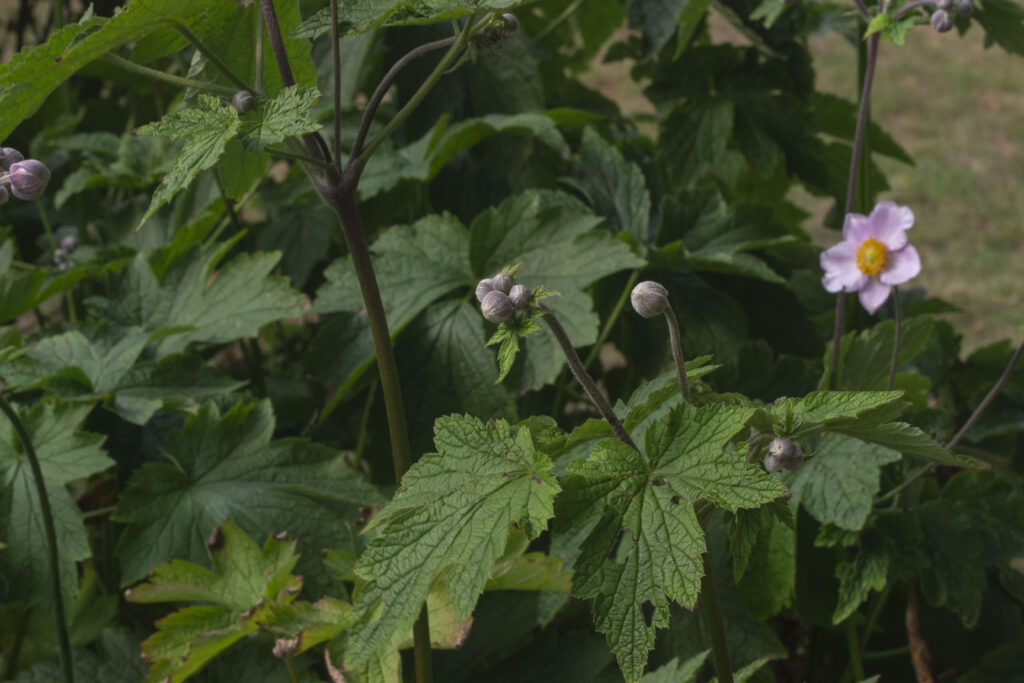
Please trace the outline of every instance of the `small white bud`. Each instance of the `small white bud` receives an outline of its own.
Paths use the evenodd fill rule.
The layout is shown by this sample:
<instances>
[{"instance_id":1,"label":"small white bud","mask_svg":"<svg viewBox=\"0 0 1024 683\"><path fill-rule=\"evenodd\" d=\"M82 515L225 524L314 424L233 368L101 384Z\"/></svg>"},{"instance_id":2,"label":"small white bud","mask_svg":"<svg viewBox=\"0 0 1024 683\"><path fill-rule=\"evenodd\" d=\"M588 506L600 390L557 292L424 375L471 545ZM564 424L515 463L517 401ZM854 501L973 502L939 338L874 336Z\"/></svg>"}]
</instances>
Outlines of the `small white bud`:
<instances>
[{"instance_id":1,"label":"small white bud","mask_svg":"<svg viewBox=\"0 0 1024 683\"><path fill-rule=\"evenodd\" d=\"M645 318L649 318L663 313L668 304L667 300L668 292L664 286L654 281L644 281L636 285L631 292L630 299L634 310Z\"/></svg>"},{"instance_id":2,"label":"small white bud","mask_svg":"<svg viewBox=\"0 0 1024 683\"><path fill-rule=\"evenodd\" d=\"M514 307L506 294L500 291L495 290L488 293L481 302L481 311L486 320L496 323L506 322L514 316Z\"/></svg>"},{"instance_id":3,"label":"small white bud","mask_svg":"<svg viewBox=\"0 0 1024 683\"><path fill-rule=\"evenodd\" d=\"M17 198L29 201L36 200L42 197L50 179L50 171L42 162L34 159L28 159L12 164L9 171L9 177L12 192Z\"/></svg>"},{"instance_id":4,"label":"small white bud","mask_svg":"<svg viewBox=\"0 0 1024 683\"><path fill-rule=\"evenodd\" d=\"M476 297L479 302L482 302L485 296L489 293L494 290L493 280L490 278L481 280L477 285L475 292Z\"/></svg>"},{"instance_id":5,"label":"small white bud","mask_svg":"<svg viewBox=\"0 0 1024 683\"><path fill-rule=\"evenodd\" d=\"M494 289L503 293L508 294L513 286L513 279L507 273L500 273L491 278L492 285Z\"/></svg>"},{"instance_id":6,"label":"small white bud","mask_svg":"<svg viewBox=\"0 0 1024 683\"><path fill-rule=\"evenodd\" d=\"M505 32L504 36L507 38L512 38L517 34L520 26L518 19L512 13L505 13L501 16L505 23Z\"/></svg>"},{"instance_id":7,"label":"small white bud","mask_svg":"<svg viewBox=\"0 0 1024 683\"><path fill-rule=\"evenodd\" d=\"M67 235L62 239L60 247L63 252L70 254L77 250L79 246L79 241L76 235Z\"/></svg>"},{"instance_id":8,"label":"small white bud","mask_svg":"<svg viewBox=\"0 0 1024 683\"><path fill-rule=\"evenodd\" d=\"M773 439L768 448L769 453L765 458L765 469L770 472L777 472L784 468L794 471L800 469L803 463L802 449L799 443L788 438L781 437Z\"/></svg>"},{"instance_id":9,"label":"small white bud","mask_svg":"<svg viewBox=\"0 0 1024 683\"><path fill-rule=\"evenodd\" d=\"M23 156L17 149L6 147L0 147L0 170L6 171L10 169L11 165L24 160Z\"/></svg>"},{"instance_id":10,"label":"small white bud","mask_svg":"<svg viewBox=\"0 0 1024 683\"><path fill-rule=\"evenodd\" d=\"M931 26L938 32L942 33L947 32L953 28L953 21L946 10L939 9L932 14L930 20Z\"/></svg>"},{"instance_id":11,"label":"small white bud","mask_svg":"<svg viewBox=\"0 0 1024 683\"><path fill-rule=\"evenodd\" d=\"M242 90L235 93L231 101L232 106L235 108L239 115L243 115L249 112L253 107L254 101L254 97L252 93L246 90Z\"/></svg>"},{"instance_id":12,"label":"small white bud","mask_svg":"<svg viewBox=\"0 0 1024 683\"><path fill-rule=\"evenodd\" d=\"M524 308L529 306L532 297L532 293L526 286L517 284L510 289L509 298L513 305L518 308Z\"/></svg>"}]
</instances>

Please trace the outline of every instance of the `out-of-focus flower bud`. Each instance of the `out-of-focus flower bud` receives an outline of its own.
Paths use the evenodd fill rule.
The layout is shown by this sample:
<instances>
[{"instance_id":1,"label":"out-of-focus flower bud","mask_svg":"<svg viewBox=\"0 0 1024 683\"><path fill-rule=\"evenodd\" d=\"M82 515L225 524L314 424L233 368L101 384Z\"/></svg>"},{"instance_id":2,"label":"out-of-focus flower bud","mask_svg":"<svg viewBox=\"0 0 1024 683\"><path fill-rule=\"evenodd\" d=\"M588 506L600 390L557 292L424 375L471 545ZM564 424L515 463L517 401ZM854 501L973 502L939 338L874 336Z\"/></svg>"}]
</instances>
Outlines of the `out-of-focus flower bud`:
<instances>
[{"instance_id":1,"label":"out-of-focus flower bud","mask_svg":"<svg viewBox=\"0 0 1024 683\"><path fill-rule=\"evenodd\" d=\"M506 322L514 316L514 307L506 294L500 291L495 290L488 293L481 302L481 311L486 320L496 323Z\"/></svg>"},{"instance_id":2,"label":"out-of-focus flower bud","mask_svg":"<svg viewBox=\"0 0 1024 683\"><path fill-rule=\"evenodd\" d=\"M957 0L956 7L957 14L962 17L970 17L973 13L973 5L972 0Z\"/></svg>"},{"instance_id":3,"label":"out-of-focus flower bud","mask_svg":"<svg viewBox=\"0 0 1024 683\"><path fill-rule=\"evenodd\" d=\"M12 193L18 198L24 200L36 200L43 196L47 185L50 179L50 172L42 162L32 159L15 162L10 168L9 173Z\"/></svg>"},{"instance_id":4,"label":"out-of-focus flower bud","mask_svg":"<svg viewBox=\"0 0 1024 683\"><path fill-rule=\"evenodd\" d=\"M254 97L252 93L246 90L242 90L236 92L232 98L231 103L239 115L243 115L252 110L254 103Z\"/></svg>"},{"instance_id":5,"label":"out-of-focus flower bud","mask_svg":"<svg viewBox=\"0 0 1024 683\"><path fill-rule=\"evenodd\" d=\"M6 147L0 147L0 170L6 171L10 169L11 165L24 160L23 156L17 149Z\"/></svg>"},{"instance_id":6,"label":"out-of-focus flower bud","mask_svg":"<svg viewBox=\"0 0 1024 683\"><path fill-rule=\"evenodd\" d=\"M517 34L520 26L517 18L512 13L504 13L502 16L505 22L505 38L512 38Z\"/></svg>"},{"instance_id":7,"label":"out-of-focus flower bud","mask_svg":"<svg viewBox=\"0 0 1024 683\"><path fill-rule=\"evenodd\" d=\"M644 317L649 318L663 313L668 304L667 300L668 292L664 286L654 281L642 281L633 288L630 297L631 303L635 311Z\"/></svg>"},{"instance_id":8,"label":"out-of-focus flower bud","mask_svg":"<svg viewBox=\"0 0 1024 683\"><path fill-rule=\"evenodd\" d=\"M493 280L491 278L487 278L480 281L477 285L475 291L475 295L478 301L482 302L485 296L489 293L494 290Z\"/></svg>"},{"instance_id":9,"label":"out-of-focus flower bud","mask_svg":"<svg viewBox=\"0 0 1024 683\"><path fill-rule=\"evenodd\" d=\"M953 28L953 21L949 14L946 10L939 9L932 14L930 20L931 26L938 32L942 33L947 32Z\"/></svg>"},{"instance_id":10,"label":"out-of-focus flower bud","mask_svg":"<svg viewBox=\"0 0 1024 683\"><path fill-rule=\"evenodd\" d=\"M509 298L512 304L518 308L524 308L529 306L532 297L532 293L526 286L517 284L510 289Z\"/></svg>"},{"instance_id":11,"label":"out-of-focus flower bud","mask_svg":"<svg viewBox=\"0 0 1024 683\"><path fill-rule=\"evenodd\" d=\"M765 470L771 472L777 472L784 468L794 471L800 469L803 463L802 449L799 443L788 438L780 437L775 439L769 444L768 454L765 458Z\"/></svg>"},{"instance_id":12,"label":"out-of-focus flower bud","mask_svg":"<svg viewBox=\"0 0 1024 683\"><path fill-rule=\"evenodd\" d=\"M79 246L79 241L76 235L71 234L62 238L60 247L63 252L67 254L70 254L77 250Z\"/></svg>"},{"instance_id":13,"label":"out-of-focus flower bud","mask_svg":"<svg viewBox=\"0 0 1024 683\"><path fill-rule=\"evenodd\" d=\"M509 293L514 283L513 279L508 274L500 273L491 278L491 282L494 289L505 294Z\"/></svg>"}]
</instances>

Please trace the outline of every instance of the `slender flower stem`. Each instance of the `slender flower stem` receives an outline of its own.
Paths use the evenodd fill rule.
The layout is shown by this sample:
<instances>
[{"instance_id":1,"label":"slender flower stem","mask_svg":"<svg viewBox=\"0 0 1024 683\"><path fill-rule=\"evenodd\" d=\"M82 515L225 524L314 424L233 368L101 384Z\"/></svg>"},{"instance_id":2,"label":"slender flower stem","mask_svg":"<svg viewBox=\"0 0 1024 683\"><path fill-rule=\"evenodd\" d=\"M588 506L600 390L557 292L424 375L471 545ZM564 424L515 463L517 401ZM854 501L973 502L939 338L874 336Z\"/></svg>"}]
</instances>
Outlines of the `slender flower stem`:
<instances>
[{"instance_id":1,"label":"slender flower stem","mask_svg":"<svg viewBox=\"0 0 1024 683\"><path fill-rule=\"evenodd\" d=\"M340 50L340 38L338 28L338 0L330 0L333 73L333 153L335 169L339 176L342 172L341 161L341 73Z\"/></svg>"},{"instance_id":2,"label":"slender flower stem","mask_svg":"<svg viewBox=\"0 0 1024 683\"><path fill-rule=\"evenodd\" d=\"M230 81L240 89L250 91L253 90L246 82L236 75L226 63L203 43L195 34L191 32L185 24L177 21L172 21L171 26L180 33L216 68Z\"/></svg>"},{"instance_id":3,"label":"slender flower stem","mask_svg":"<svg viewBox=\"0 0 1024 683\"><path fill-rule=\"evenodd\" d=\"M631 292L640 274L640 270L635 270L631 275L627 281L615 305L605 323L596 341L584 362L584 367L587 368L591 367L598 356L601 348L609 335L629 298Z\"/></svg>"},{"instance_id":4,"label":"slender flower stem","mask_svg":"<svg viewBox=\"0 0 1024 683\"><path fill-rule=\"evenodd\" d=\"M0 393L0 409L7 417L16 431L29 464L39 500L46 540L48 560L54 604L54 615L61 656L61 663L64 683L74 683L70 643L61 588L57 539L52 511L40 463L31 440L31 436L17 413L6 399Z\"/></svg>"},{"instance_id":5,"label":"slender flower stem","mask_svg":"<svg viewBox=\"0 0 1024 683\"><path fill-rule=\"evenodd\" d=\"M284 159L302 162L314 165L324 169L333 170L334 168L330 163L306 154L275 148L268 147L264 147L264 151L273 156Z\"/></svg>"},{"instance_id":6,"label":"slender flower stem","mask_svg":"<svg viewBox=\"0 0 1024 683\"><path fill-rule=\"evenodd\" d=\"M561 347L573 374L581 385L588 397L611 427L617 439L636 450L639 450L610 406L591 376L586 371L567 334L553 313L549 312L544 314L542 318L549 327Z\"/></svg>"},{"instance_id":7,"label":"slender flower stem","mask_svg":"<svg viewBox=\"0 0 1024 683\"><path fill-rule=\"evenodd\" d=\"M357 179L371 156L392 134L420 104L462 50L468 43L475 25L476 14L470 14L464 27L458 37L417 91L413 95L396 115L359 155L354 157L350 162L346 170L353 179ZM264 2L269 0L260 0Z\"/></svg>"},{"instance_id":8,"label":"slender flower stem","mask_svg":"<svg viewBox=\"0 0 1024 683\"><path fill-rule=\"evenodd\" d=\"M255 12L256 34L255 57L255 73L254 77L255 93L261 97L265 96L263 79L265 51L264 42L264 24L262 12Z\"/></svg>"},{"instance_id":9,"label":"slender flower stem","mask_svg":"<svg viewBox=\"0 0 1024 683\"><path fill-rule=\"evenodd\" d=\"M102 59L126 70L152 79L187 88L191 88L212 94L231 97L237 90L221 85L169 74L159 70L146 67L108 52Z\"/></svg>"},{"instance_id":10,"label":"slender flower stem","mask_svg":"<svg viewBox=\"0 0 1024 683\"><path fill-rule=\"evenodd\" d=\"M43 204L41 200L37 200L36 205L51 249L56 252L58 247L50 220ZM73 323L77 321L77 315L73 297L71 291L67 290L65 294L68 321Z\"/></svg>"},{"instance_id":11,"label":"slender flower stem","mask_svg":"<svg viewBox=\"0 0 1024 683\"><path fill-rule=\"evenodd\" d=\"M687 404L691 402L689 389L685 366L685 362L681 344L680 332L678 322L671 305L665 305L664 314L667 320L673 357L683 397Z\"/></svg>"},{"instance_id":12,"label":"slender flower stem","mask_svg":"<svg viewBox=\"0 0 1024 683\"><path fill-rule=\"evenodd\" d=\"M705 616L707 620L710 632L716 673L720 683L733 683L733 679L725 630L720 603L715 583L711 571L708 553L703 555L704 569L701 594Z\"/></svg>"},{"instance_id":13,"label":"slender flower stem","mask_svg":"<svg viewBox=\"0 0 1024 683\"><path fill-rule=\"evenodd\" d=\"M863 1L864 0L854 0L855 5L863 18L870 20L872 15L867 7Z\"/></svg>"},{"instance_id":14,"label":"slender flower stem","mask_svg":"<svg viewBox=\"0 0 1024 683\"><path fill-rule=\"evenodd\" d=\"M585 0L573 0L559 15L547 23L544 29L533 38L533 43L537 44L553 31L556 28L578 10Z\"/></svg>"},{"instance_id":15,"label":"slender flower stem","mask_svg":"<svg viewBox=\"0 0 1024 683\"><path fill-rule=\"evenodd\" d=\"M852 620L846 619L844 623L850 659L850 664L854 674L854 680L859 681L863 681L865 676L858 635L856 627Z\"/></svg>"},{"instance_id":16,"label":"slender flower stem","mask_svg":"<svg viewBox=\"0 0 1024 683\"><path fill-rule=\"evenodd\" d=\"M900 348L902 324L902 307L898 287L894 286L892 292L894 329L893 338L893 347L887 384L887 390L891 391L893 389Z\"/></svg>"},{"instance_id":17,"label":"slender flower stem","mask_svg":"<svg viewBox=\"0 0 1024 683\"><path fill-rule=\"evenodd\" d=\"M866 132L870 107L870 98L877 61L879 45L879 34L875 33L868 38L867 56L854 139L847 188L844 216L852 212L856 200L857 184L864 148L866 144ZM836 299L835 318L829 387L834 390L837 386L840 345L844 327L846 292L840 291Z\"/></svg>"},{"instance_id":18,"label":"slender flower stem","mask_svg":"<svg viewBox=\"0 0 1024 683\"><path fill-rule=\"evenodd\" d=\"M892 17L895 22L901 19L911 12L919 8L936 4L935 0L915 0L894 13Z\"/></svg>"},{"instance_id":19,"label":"slender flower stem","mask_svg":"<svg viewBox=\"0 0 1024 683\"><path fill-rule=\"evenodd\" d=\"M384 97L399 74L408 64L425 55L437 50L451 47L456 41L457 37L451 37L418 46L399 59L388 71L378 85L363 112L362 120L349 157L348 165L350 166L361 154L364 142L379 106ZM340 85L338 94L340 98Z\"/></svg>"}]
</instances>

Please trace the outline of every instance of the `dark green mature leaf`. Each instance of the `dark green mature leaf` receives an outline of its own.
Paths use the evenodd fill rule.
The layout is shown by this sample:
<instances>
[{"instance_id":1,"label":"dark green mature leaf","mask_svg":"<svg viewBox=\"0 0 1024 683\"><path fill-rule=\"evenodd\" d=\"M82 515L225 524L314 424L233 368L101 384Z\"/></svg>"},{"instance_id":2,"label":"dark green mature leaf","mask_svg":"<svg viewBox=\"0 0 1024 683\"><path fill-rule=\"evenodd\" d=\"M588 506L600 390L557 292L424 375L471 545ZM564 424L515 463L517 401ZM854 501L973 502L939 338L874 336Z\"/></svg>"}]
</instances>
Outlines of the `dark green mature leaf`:
<instances>
[{"instance_id":1,"label":"dark green mature leaf","mask_svg":"<svg viewBox=\"0 0 1024 683\"><path fill-rule=\"evenodd\" d=\"M857 439L835 434L828 434L821 441L815 455L806 462L790 483L794 496L817 520L850 530L858 530L863 527L880 486L880 466L900 460L900 452L865 443Z\"/></svg>"},{"instance_id":2,"label":"dark green mature leaf","mask_svg":"<svg viewBox=\"0 0 1024 683\"><path fill-rule=\"evenodd\" d=\"M917 513L924 535L922 548L930 563L930 568L921 571L920 581L923 595L933 605L946 608L957 614L967 628L973 627L979 619L986 582L984 566L979 560L983 549L982 537L976 533L968 511L941 500L934 500L920 507Z\"/></svg>"},{"instance_id":3,"label":"dark green mature leaf","mask_svg":"<svg viewBox=\"0 0 1024 683\"><path fill-rule=\"evenodd\" d=\"M477 216L470 229L470 260L476 278L490 277L506 266L521 265L517 281L533 290L541 285L560 294L546 299L545 305L554 311L575 346L591 344L597 339L598 319L591 311L591 300L583 288L598 279L619 270L640 267L644 262L632 253L626 245L592 229L601 222L578 201L565 193L532 190L510 198ZM555 380L564 363L564 355L547 333L532 335L524 341L524 360L514 368L511 375L520 389L535 389Z\"/></svg>"},{"instance_id":4,"label":"dark green mature leaf","mask_svg":"<svg viewBox=\"0 0 1024 683\"><path fill-rule=\"evenodd\" d=\"M250 533L262 535L284 531L312 550L301 566L314 567L317 550L332 546L346 533L344 520L328 505L332 503L371 505L382 503L380 494L357 474L343 465L339 452L303 439L271 440L275 422L268 402L241 403L222 415L214 403L207 403L164 443L163 449L170 463L148 463L134 473L120 499L114 518L126 526L118 547L124 585L144 577L153 567L174 557L201 563L207 556L205 542L210 532L229 517Z\"/></svg>"},{"instance_id":5,"label":"dark green mature leaf","mask_svg":"<svg viewBox=\"0 0 1024 683\"><path fill-rule=\"evenodd\" d=\"M690 683L701 668L712 650L706 650L682 662L675 659L654 671L647 674L641 679L641 683Z\"/></svg>"},{"instance_id":6,"label":"dark green mature leaf","mask_svg":"<svg viewBox=\"0 0 1024 683\"><path fill-rule=\"evenodd\" d=\"M7 269L0 276L0 323L6 323L16 319L23 314L37 307L44 301L66 290L85 278L89 273L83 268L74 268L67 271L53 273L40 269L25 271ZM2 248L8 259L12 258L11 241L7 241Z\"/></svg>"},{"instance_id":7,"label":"dark green mature leaf","mask_svg":"<svg viewBox=\"0 0 1024 683\"><path fill-rule=\"evenodd\" d=\"M605 217L614 234L624 230L633 235L639 245L649 242L651 201L643 173L637 165L626 161L618 149L604 140L593 128L584 128L583 143L574 170L574 184L582 190L596 212Z\"/></svg>"},{"instance_id":8,"label":"dark green mature leaf","mask_svg":"<svg viewBox=\"0 0 1024 683\"><path fill-rule=\"evenodd\" d=\"M240 138L244 146L251 152L260 152L268 145L279 143L289 137L314 132L320 128L319 124L310 119L310 110L320 95L316 88L301 88L296 85L283 89L278 96L265 103L261 118L258 112L247 115L240 125Z\"/></svg>"},{"instance_id":9,"label":"dark green mature leaf","mask_svg":"<svg viewBox=\"0 0 1024 683\"><path fill-rule=\"evenodd\" d=\"M704 536L692 504L703 498L730 510L760 506L785 493L784 486L752 465L746 464L741 453L725 451L723 447L743 426L754 410L716 405L698 409L684 403L671 411L667 420L653 423L645 434L645 457L617 440L600 441L587 460L573 461L563 482L565 490L559 500L559 524L577 527L600 515L600 520L584 542L575 565L573 588L578 597L594 598L594 616L596 628L605 634L627 680L640 679L657 629L668 625L669 599L692 608L698 596L703 568Z\"/></svg>"},{"instance_id":10,"label":"dark green mature leaf","mask_svg":"<svg viewBox=\"0 0 1024 683\"><path fill-rule=\"evenodd\" d=\"M1024 56L1024 7L1012 0L984 0L983 6L975 9L974 18L982 27L985 32L985 47L996 44L1008 52Z\"/></svg>"},{"instance_id":11,"label":"dark green mature leaf","mask_svg":"<svg viewBox=\"0 0 1024 683\"><path fill-rule=\"evenodd\" d=\"M87 302L96 316L126 327L139 326L151 333L165 328L179 328L180 332L167 337L157 344L156 351L159 358L179 352L192 342L222 343L257 335L261 326L276 320L300 315L303 296L289 288L286 278L268 275L281 257L278 253L243 253L217 270L230 245L216 245L205 248L194 245L175 260L159 281L152 265L139 253L122 274L111 299L93 298Z\"/></svg>"},{"instance_id":12,"label":"dark green mature leaf","mask_svg":"<svg viewBox=\"0 0 1024 683\"><path fill-rule=\"evenodd\" d=\"M973 668L964 675L958 679L958 683L1019 683L1021 671L1020 663L1024 660L1024 643L1016 642L1005 644L987 653L982 659L981 664Z\"/></svg>"},{"instance_id":13,"label":"dark green mature leaf","mask_svg":"<svg viewBox=\"0 0 1024 683\"><path fill-rule=\"evenodd\" d=\"M659 150L673 181L684 187L690 186L714 168L725 152L732 131L734 115L734 103L725 100L695 99L674 107L660 125Z\"/></svg>"},{"instance_id":14,"label":"dark green mature leaf","mask_svg":"<svg viewBox=\"0 0 1024 683\"><path fill-rule=\"evenodd\" d=\"M228 141L237 134L241 126L237 111L219 99L208 95L198 95L198 108L191 108L168 114L158 122L146 125L137 130L138 134L172 138L187 138L176 158L172 168L155 191L149 206L139 223L139 228L179 191L189 186L199 172L213 166L224 152Z\"/></svg>"},{"instance_id":15,"label":"dark green mature leaf","mask_svg":"<svg viewBox=\"0 0 1024 683\"><path fill-rule=\"evenodd\" d=\"M142 656L152 663L146 681L183 681L244 636L259 629L259 611L269 612L269 604L289 604L301 588L302 579L290 574L298 559L294 541L269 538L262 549L229 519L215 530L210 539L212 570L191 562L176 560L156 568L148 581L125 591L126 600L143 603L170 602L197 602L205 605L184 608L157 622L157 631L142 644Z\"/></svg>"},{"instance_id":16,"label":"dark green mature leaf","mask_svg":"<svg viewBox=\"0 0 1024 683\"><path fill-rule=\"evenodd\" d=\"M64 484L101 472L114 464L102 451L103 436L79 430L93 405L38 404L30 410L16 408L30 435L39 460L56 527L61 587L65 606L73 604L79 586L76 562L92 556L81 513ZM46 541L41 508L34 479L21 442L7 416L0 418L0 535L7 547L0 548L0 572L5 576L9 593L49 611L53 604Z\"/></svg>"},{"instance_id":17,"label":"dark green mature leaf","mask_svg":"<svg viewBox=\"0 0 1024 683\"><path fill-rule=\"evenodd\" d=\"M397 634L408 634L433 581L447 571L447 591L459 619L467 619L505 546L511 524L517 525L531 539L542 533L553 513L553 497L559 490L548 457L535 451L529 431L521 428L514 436L505 420L485 424L469 416L447 416L435 423L435 443L439 453L424 455L404 476L401 487L391 502L368 525L379 530L360 559L356 571L367 580L356 597L356 608L363 623L353 631L345 655L347 664L360 668L389 647Z\"/></svg>"},{"instance_id":18,"label":"dark green mature leaf","mask_svg":"<svg viewBox=\"0 0 1024 683\"><path fill-rule=\"evenodd\" d=\"M86 648L72 650L75 681L101 681L105 683L139 683L145 676L148 666L139 656L139 639L121 629L107 628L102 631L98 640L98 654ZM63 679L63 673L57 659L36 663L32 668L22 671L14 680L18 683L52 683Z\"/></svg>"},{"instance_id":19,"label":"dark green mature leaf","mask_svg":"<svg viewBox=\"0 0 1024 683\"><path fill-rule=\"evenodd\" d=\"M790 604L795 588L797 563L795 531L791 525L781 521L765 507L766 513L762 518L761 528L750 552L747 570L736 587L751 615L757 620L765 620L777 614Z\"/></svg>"},{"instance_id":20,"label":"dark green mature leaf","mask_svg":"<svg viewBox=\"0 0 1024 683\"><path fill-rule=\"evenodd\" d=\"M512 115L496 114L466 120L450 125L447 117L440 118L433 128L416 141L398 150L385 145L372 157L361 177L358 190L360 199L365 200L394 188L403 180L426 182L434 178L451 159L489 137L502 133L508 133L534 138L564 156L570 152L551 115L543 113L527 112Z\"/></svg>"},{"instance_id":21,"label":"dark green mature leaf","mask_svg":"<svg viewBox=\"0 0 1024 683\"><path fill-rule=\"evenodd\" d=\"M428 24L449 21L476 12L506 9L517 4L522 0L353 0L339 5L338 14L339 32L341 36L356 34L380 27ZM330 8L323 8L303 23L291 36L297 38L316 38L331 31L331 17Z\"/></svg>"},{"instance_id":22,"label":"dark green mature leaf","mask_svg":"<svg viewBox=\"0 0 1024 683\"><path fill-rule=\"evenodd\" d=\"M628 7L629 27L642 33L645 52L648 56L656 53L672 38L676 31L677 23L684 8L688 5L688 0L629 0Z\"/></svg>"},{"instance_id":23,"label":"dark green mature leaf","mask_svg":"<svg viewBox=\"0 0 1024 683\"><path fill-rule=\"evenodd\" d=\"M815 118L823 133L838 138L852 141L858 110L857 104L832 94L818 92L813 95L813 103ZM869 124L869 144L871 152L884 155L913 166L913 160L905 150L873 120Z\"/></svg>"},{"instance_id":24,"label":"dark green mature leaf","mask_svg":"<svg viewBox=\"0 0 1024 683\"><path fill-rule=\"evenodd\" d=\"M892 320L887 320L859 333L851 332L843 336L840 346L838 378L836 384L839 389L860 390L876 390L885 388L892 354L894 324ZM916 316L903 321L897 367L908 364L924 351L932 335L935 320L930 316ZM831 364L831 348L826 351L824 366L826 370L819 387L828 386Z\"/></svg>"},{"instance_id":25,"label":"dark green mature leaf","mask_svg":"<svg viewBox=\"0 0 1024 683\"><path fill-rule=\"evenodd\" d=\"M903 422L891 422L880 425L862 424L843 425L830 427L830 431L855 437L867 442L877 444L904 453L916 455L940 464L961 467L975 467L979 464L970 457L950 452L917 427Z\"/></svg>"},{"instance_id":26,"label":"dark green mature leaf","mask_svg":"<svg viewBox=\"0 0 1024 683\"><path fill-rule=\"evenodd\" d=\"M836 577L839 581L839 598L832 620L833 624L839 624L848 618L864 602L868 599L871 590L882 590L886 584L889 567L889 557L881 549L862 546L852 562L841 563L836 568Z\"/></svg>"}]
</instances>

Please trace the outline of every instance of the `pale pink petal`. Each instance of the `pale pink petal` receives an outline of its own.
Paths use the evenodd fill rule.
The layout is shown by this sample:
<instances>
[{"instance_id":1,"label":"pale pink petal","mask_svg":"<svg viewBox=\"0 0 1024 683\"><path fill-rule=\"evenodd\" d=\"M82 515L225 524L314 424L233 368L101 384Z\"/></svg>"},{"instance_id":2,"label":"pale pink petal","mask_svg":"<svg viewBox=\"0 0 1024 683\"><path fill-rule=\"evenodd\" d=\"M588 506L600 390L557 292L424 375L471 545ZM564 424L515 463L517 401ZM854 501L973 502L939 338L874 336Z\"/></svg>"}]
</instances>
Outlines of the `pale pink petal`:
<instances>
[{"instance_id":1,"label":"pale pink petal","mask_svg":"<svg viewBox=\"0 0 1024 683\"><path fill-rule=\"evenodd\" d=\"M851 213L845 216L843 228L843 234L844 240L855 242L858 245L868 238L873 236L870 226L869 218L861 214Z\"/></svg>"},{"instance_id":2,"label":"pale pink petal","mask_svg":"<svg viewBox=\"0 0 1024 683\"><path fill-rule=\"evenodd\" d=\"M856 263L857 244L845 241L837 244L820 254L820 264L825 273L822 282L827 292L836 293L842 290L849 291L855 291L863 285L868 277L859 270Z\"/></svg>"},{"instance_id":3,"label":"pale pink petal","mask_svg":"<svg viewBox=\"0 0 1024 683\"><path fill-rule=\"evenodd\" d=\"M879 276L879 280L885 285L901 285L915 277L921 272L921 263L919 255L915 248L909 244L902 249L888 254L888 267Z\"/></svg>"},{"instance_id":4,"label":"pale pink petal","mask_svg":"<svg viewBox=\"0 0 1024 683\"><path fill-rule=\"evenodd\" d=\"M891 251L902 249L907 243L906 231L912 227L914 222L913 212L907 207L898 205L890 201L882 201L876 205L869 218L871 226L872 236L879 240Z\"/></svg>"},{"instance_id":5,"label":"pale pink petal","mask_svg":"<svg viewBox=\"0 0 1024 683\"><path fill-rule=\"evenodd\" d=\"M859 290L858 294L860 302L869 313L873 314L877 311L890 295L891 287L874 278L870 278L867 284Z\"/></svg>"}]
</instances>

